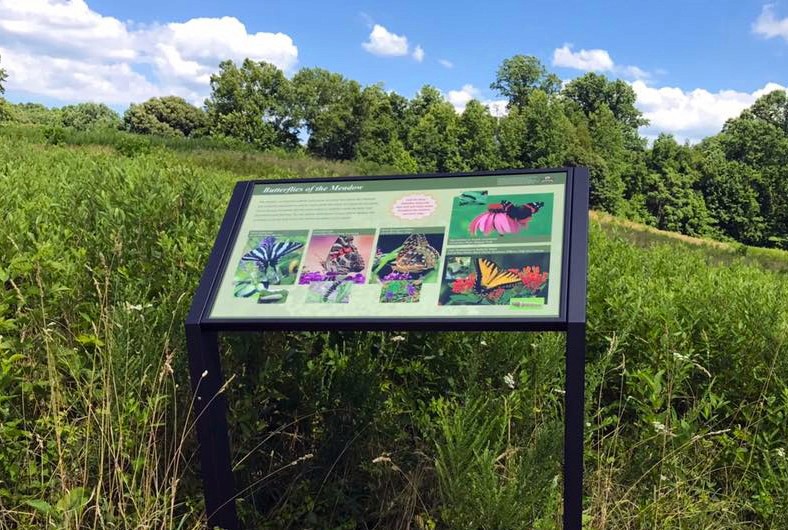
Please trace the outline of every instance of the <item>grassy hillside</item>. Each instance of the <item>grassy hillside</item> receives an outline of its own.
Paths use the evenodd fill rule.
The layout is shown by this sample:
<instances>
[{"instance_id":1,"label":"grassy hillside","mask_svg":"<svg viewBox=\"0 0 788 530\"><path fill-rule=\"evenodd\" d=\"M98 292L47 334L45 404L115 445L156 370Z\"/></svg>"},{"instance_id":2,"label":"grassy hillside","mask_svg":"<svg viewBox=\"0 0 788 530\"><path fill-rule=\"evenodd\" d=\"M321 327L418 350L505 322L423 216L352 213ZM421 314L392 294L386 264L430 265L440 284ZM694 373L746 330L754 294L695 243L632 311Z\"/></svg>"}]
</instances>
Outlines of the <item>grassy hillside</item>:
<instances>
[{"instance_id":1,"label":"grassy hillside","mask_svg":"<svg viewBox=\"0 0 788 530\"><path fill-rule=\"evenodd\" d=\"M200 528L202 514L182 323L235 179L252 174L278 178L362 173L382 170L226 150L178 150L165 146L69 145L25 134L0 134L0 208L7 216L0 228L0 519L0 528ZM560 521L563 338L558 334L452 333L440 334L328 333L269 333L261 337L230 337L223 343L237 478L243 493L239 506L248 527L336 529L482 529L557 528ZM788 362L785 351L788 334L788 260L782 254L689 243L596 215L591 226L586 462L586 520L588 528L788 528Z\"/></svg>"}]
</instances>

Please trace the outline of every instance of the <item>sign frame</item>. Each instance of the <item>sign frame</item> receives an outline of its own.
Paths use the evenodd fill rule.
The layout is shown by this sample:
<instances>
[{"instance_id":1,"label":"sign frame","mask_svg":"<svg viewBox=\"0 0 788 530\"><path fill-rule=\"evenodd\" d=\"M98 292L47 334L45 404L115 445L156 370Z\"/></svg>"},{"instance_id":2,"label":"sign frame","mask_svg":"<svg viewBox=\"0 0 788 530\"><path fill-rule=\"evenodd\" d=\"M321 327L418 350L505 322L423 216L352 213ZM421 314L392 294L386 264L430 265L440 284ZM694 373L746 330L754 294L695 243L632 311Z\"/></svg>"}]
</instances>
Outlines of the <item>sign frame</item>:
<instances>
[{"instance_id":1,"label":"sign frame","mask_svg":"<svg viewBox=\"0 0 788 530\"><path fill-rule=\"evenodd\" d=\"M218 338L219 332L237 332L343 330L370 331L543 331L566 332L566 358L564 456L564 530L582 529L582 513L586 298L588 243L589 174L587 167L572 167L427 174L240 181L236 184L185 322L185 327L208 525L234 530L240 529L235 504L236 492L233 478L227 419ZM210 312L255 186L259 184L322 183L402 179L451 178L508 175L523 175L560 172L566 173L560 298L558 316L487 317L391 318L210 318Z\"/></svg>"}]
</instances>

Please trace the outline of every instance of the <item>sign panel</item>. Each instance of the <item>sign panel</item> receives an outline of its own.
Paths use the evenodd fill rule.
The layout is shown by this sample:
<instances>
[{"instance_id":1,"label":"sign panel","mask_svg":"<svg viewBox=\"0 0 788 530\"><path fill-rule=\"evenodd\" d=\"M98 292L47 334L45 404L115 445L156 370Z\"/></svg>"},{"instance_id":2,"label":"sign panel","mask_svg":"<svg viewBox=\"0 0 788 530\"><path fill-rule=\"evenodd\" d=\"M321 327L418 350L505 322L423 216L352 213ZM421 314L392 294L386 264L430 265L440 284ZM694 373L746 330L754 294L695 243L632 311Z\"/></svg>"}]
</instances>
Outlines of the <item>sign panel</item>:
<instances>
[{"instance_id":1,"label":"sign panel","mask_svg":"<svg viewBox=\"0 0 788 530\"><path fill-rule=\"evenodd\" d=\"M339 180L257 182L251 190L225 259L208 313L208 320L255 320L410 319L497 320L560 317L563 308L566 237L568 218L567 170L536 173L507 173L442 177L359 178Z\"/></svg>"}]
</instances>

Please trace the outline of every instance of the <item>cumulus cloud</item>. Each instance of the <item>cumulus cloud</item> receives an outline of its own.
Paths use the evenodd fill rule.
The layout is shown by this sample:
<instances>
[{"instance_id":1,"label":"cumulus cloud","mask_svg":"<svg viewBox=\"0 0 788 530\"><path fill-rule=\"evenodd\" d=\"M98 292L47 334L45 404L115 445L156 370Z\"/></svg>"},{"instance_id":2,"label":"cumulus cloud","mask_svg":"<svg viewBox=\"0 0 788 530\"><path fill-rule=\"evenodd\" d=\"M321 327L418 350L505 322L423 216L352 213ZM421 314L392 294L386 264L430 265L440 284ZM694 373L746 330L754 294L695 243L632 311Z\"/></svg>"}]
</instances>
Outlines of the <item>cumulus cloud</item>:
<instances>
[{"instance_id":1,"label":"cumulus cloud","mask_svg":"<svg viewBox=\"0 0 788 530\"><path fill-rule=\"evenodd\" d=\"M762 9L761 13L752 26L753 32L766 38L782 37L788 42L788 16L779 20L775 14L773 5L767 3Z\"/></svg>"},{"instance_id":2,"label":"cumulus cloud","mask_svg":"<svg viewBox=\"0 0 788 530\"><path fill-rule=\"evenodd\" d=\"M417 45L412 54L412 57L418 62L422 62L424 58L425 54L425 53L423 49L420 45Z\"/></svg>"},{"instance_id":3,"label":"cumulus cloud","mask_svg":"<svg viewBox=\"0 0 788 530\"><path fill-rule=\"evenodd\" d=\"M176 94L198 103L209 93L209 75L216 71L221 60L228 59L239 61L245 58L269 62L289 72L297 64L298 50L289 35L278 33L249 33L243 23L233 17L189 19L185 22L141 26L132 22L124 22L91 10L84 0L0 0L0 51L9 74L7 85L9 90L43 95L67 101L90 100L116 104L123 104L159 95Z\"/></svg>"},{"instance_id":4,"label":"cumulus cloud","mask_svg":"<svg viewBox=\"0 0 788 530\"><path fill-rule=\"evenodd\" d=\"M375 23L366 43L362 43L362 47L371 54L381 56L403 56L408 54L409 48L407 37L390 32L383 26Z\"/></svg>"},{"instance_id":5,"label":"cumulus cloud","mask_svg":"<svg viewBox=\"0 0 788 530\"><path fill-rule=\"evenodd\" d=\"M481 98L481 91L477 88L470 84L465 84L458 90L449 90L445 96L446 100L454 106L456 112L462 113L469 102L473 99L479 100L483 105L487 106L493 116L500 117L505 116L507 109L507 100L493 100Z\"/></svg>"},{"instance_id":6,"label":"cumulus cloud","mask_svg":"<svg viewBox=\"0 0 788 530\"><path fill-rule=\"evenodd\" d=\"M374 55L382 57L398 57L410 55L417 62L422 62L426 54L421 45L416 45L412 50L407 37L404 35L399 35L390 31L385 27L379 24L372 24L372 28L367 41L362 43L362 47L368 52ZM366 15L362 14L365 18L369 18Z\"/></svg>"},{"instance_id":7,"label":"cumulus cloud","mask_svg":"<svg viewBox=\"0 0 788 530\"><path fill-rule=\"evenodd\" d=\"M582 49L576 52L572 51L572 46L566 43L563 47L555 49L553 55L553 65L585 71L609 71L613 69L614 63L608 52L602 49L594 49L588 50Z\"/></svg>"},{"instance_id":8,"label":"cumulus cloud","mask_svg":"<svg viewBox=\"0 0 788 530\"><path fill-rule=\"evenodd\" d=\"M465 84L458 90L449 90L446 97L447 101L452 104L457 112L463 112L468 102L469 102L473 99L478 99L480 95L480 90L470 84Z\"/></svg>"},{"instance_id":9,"label":"cumulus cloud","mask_svg":"<svg viewBox=\"0 0 788 530\"><path fill-rule=\"evenodd\" d=\"M649 73L636 66L624 65L616 65L609 52L603 49L596 49L573 51L571 44L565 44L560 48L556 48L553 53L552 64L555 66L574 69L589 72L611 72L632 79L644 79L649 77Z\"/></svg>"},{"instance_id":10,"label":"cumulus cloud","mask_svg":"<svg viewBox=\"0 0 788 530\"><path fill-rule=\"evenodd\" d=\"M718 133L727 119L738 116L742 111L753 104L757 98L775 90L786 90L786 87L775 83L768 83L762 88L749 93L732 90L724 90L713 92L700 88L688 91L675 87L651 87L641 80L631 83L637 97L637 106L644 113L644 117L650 121L650 125L641 132L650 138L662 132L672 133L683 140L697 141L707 136Z\"/></svg>"},{"instance_id":11,"label":"cumulus cloud","mask_svg":"<svg viewBox=\"0 0 788 530\"><path fill-rule=\"evenodd\" d=\"M450 61L445 59L439 59L438 61L440 65L448 69L449 69L453 68L454 64Z\"/></svg>"}]
</instances>

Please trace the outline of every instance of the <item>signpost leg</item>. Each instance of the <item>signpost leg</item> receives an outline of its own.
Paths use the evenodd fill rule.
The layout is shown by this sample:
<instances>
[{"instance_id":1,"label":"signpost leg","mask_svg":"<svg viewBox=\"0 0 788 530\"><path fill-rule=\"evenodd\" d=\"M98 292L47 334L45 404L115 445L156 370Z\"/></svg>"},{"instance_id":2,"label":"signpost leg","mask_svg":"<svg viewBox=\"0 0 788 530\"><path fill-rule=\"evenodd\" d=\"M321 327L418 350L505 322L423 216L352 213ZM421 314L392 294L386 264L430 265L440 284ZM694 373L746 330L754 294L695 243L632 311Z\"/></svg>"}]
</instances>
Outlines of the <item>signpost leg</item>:
<instances>
[{"instance_id":1,"label":"signpost leg","mask_svg":"<svg viewBox=\"0 0 788 530\"><path fill-rule=\"evenodd\" d=\"M564 505L563 526L564 530L582 530L583 495L584 403L584 368L586 348L585 323L570 323L567 330L566 347L566 383L565 406L564 461Z\"/></svg>"},{"instance_id":2,"label":"signpost leg","mask_svg":"<svg viewBox=\"0 0 788 530\"><path fill-rule=\"evenodd\" d=\"M220 392L224 383L221 371L217 333L203 331L199 325L187 324L186 330L193 398L193 409L197 424L197 432L208 527L212 528L216 526L228 530L239 530L240 527L235 506L235 488L232 470L226 413L227 404L224 393Z\"/></svg>"}]
</instances>

